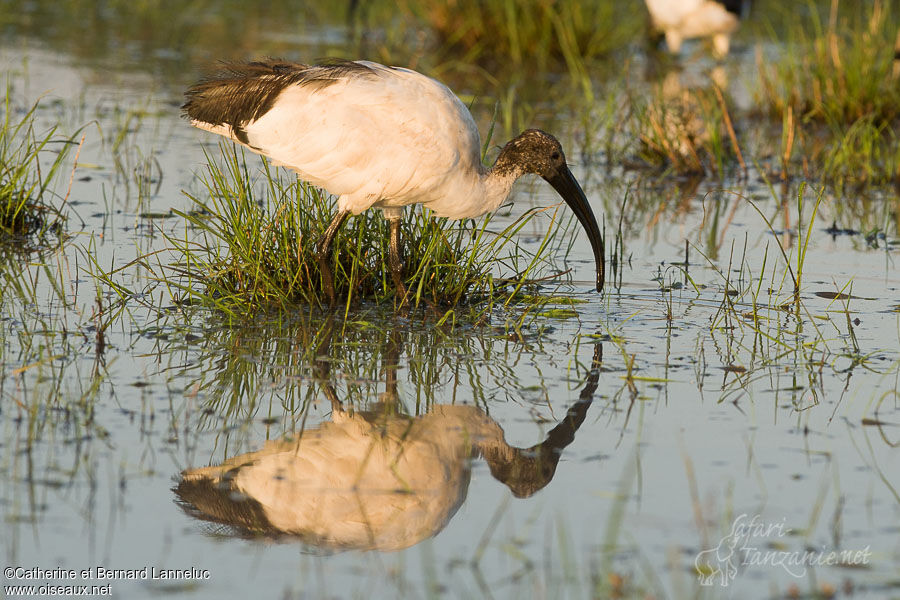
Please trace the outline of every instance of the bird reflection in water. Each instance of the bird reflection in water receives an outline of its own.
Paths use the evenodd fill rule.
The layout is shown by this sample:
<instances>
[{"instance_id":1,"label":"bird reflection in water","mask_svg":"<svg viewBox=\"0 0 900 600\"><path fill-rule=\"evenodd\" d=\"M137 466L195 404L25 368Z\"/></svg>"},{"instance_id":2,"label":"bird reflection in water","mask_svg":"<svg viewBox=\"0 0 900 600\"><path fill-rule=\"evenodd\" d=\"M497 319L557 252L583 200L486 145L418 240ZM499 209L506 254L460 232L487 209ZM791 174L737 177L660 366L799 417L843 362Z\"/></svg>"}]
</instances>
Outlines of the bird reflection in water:
<instances>
[{"instance_id":1,"label":"bird reflection in water","mask_svg":"<svg viewBox=\"0 0 900 600\"><path fill-rule=\"evenodd\" d=\"M219 465L185 470L174 490L183 509L196 518L224 525L231 535L250 537L294 537L323 550L374 549L385 551L404 549L439 533L465 500L471 475L472 458L484 457L494 477L508 486L516 497L528 497L547 485L553 477L563 449L573 441L575 433L584 420L598 383L602 346L597 343L589 375L578 400L542 442L526 449L507 445L502 427L481 409L472 405L434 405L427 413L413 418L396 411L397 370L400 343L394 334L383 359L387 390L371 412L344 410L333 386L328 381L327 362L321 361L318 367L326 382L323 388L332 405L332 419L289 440L269 441L260 450L232 457Z\"/></svg>"}]
</instances>

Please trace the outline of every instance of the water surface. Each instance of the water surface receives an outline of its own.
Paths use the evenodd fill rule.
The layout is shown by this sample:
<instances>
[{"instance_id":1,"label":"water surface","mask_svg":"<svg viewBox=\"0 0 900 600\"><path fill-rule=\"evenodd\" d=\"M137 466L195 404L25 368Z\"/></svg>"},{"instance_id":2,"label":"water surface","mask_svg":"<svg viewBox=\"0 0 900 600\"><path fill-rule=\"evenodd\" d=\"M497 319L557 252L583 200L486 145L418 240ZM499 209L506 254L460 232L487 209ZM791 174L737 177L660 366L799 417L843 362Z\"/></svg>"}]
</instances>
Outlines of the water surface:
<instances>
[{"instance_id":1,"label":"water surface","mask_svg":"<svg viewBox=\"0 0 900 600\"><path fill-rule=\"evenodd\" d=\"M372 306L333 319L308 309L236 321L207 311L158 310L172 303L162 287L130 299L121 315L106 314L117 295L91 276L101 266L138 291L151 281L133 259L167 246L161 232L185 232L170 210L192 208L182 190L198 191L197 174L216 142L179 119L180 90L197 75L194 61L173 76L169 54L120 66L60 42L11 36L0 50L18 108L41 99L40 122L85 135L70 190L67 176L56 187L73 211L66 226L73 238L60 250L15 259L34 295L4 289L0 431L4 567L188 571L187 578L107 581L114 597L262 595L288 597L606 597L755 597L817 592L885 598L898 593L900 505L898 373L900 337L895 194L890 190L838 195L827 189L810 229L817 185L807 186L801 211L796 204L801 181L770 191L760 174L689 182L628 170L590 154L573 166L598 216L604 214L609 245L621 230L620 269L602 296L591 291L592 265L588 241L573 228L572 280L544 290L576 299L574 313L531 313L516 332L517 312L498 309L487 324L448 329ZM499 218L502 225L528 207L557 201L542 181L518 184L513 209ZM292 52L321 50L324 36L290 41ZM567 146L577 146L587 133L566 124ZM745 566L727 556L734 546L759 562ZM833 550L854 564L821 564ZM792 274L802 276L799 305L793 302ZM542 230L524 232L524 243L538 244ZM728 67L739 73L748 57L738 55ZM550 129L560 116L533 124ZM796 255L806 247L801 274ZM489 122L487 106L475 118Z\"/></svg>"}]
</instances>

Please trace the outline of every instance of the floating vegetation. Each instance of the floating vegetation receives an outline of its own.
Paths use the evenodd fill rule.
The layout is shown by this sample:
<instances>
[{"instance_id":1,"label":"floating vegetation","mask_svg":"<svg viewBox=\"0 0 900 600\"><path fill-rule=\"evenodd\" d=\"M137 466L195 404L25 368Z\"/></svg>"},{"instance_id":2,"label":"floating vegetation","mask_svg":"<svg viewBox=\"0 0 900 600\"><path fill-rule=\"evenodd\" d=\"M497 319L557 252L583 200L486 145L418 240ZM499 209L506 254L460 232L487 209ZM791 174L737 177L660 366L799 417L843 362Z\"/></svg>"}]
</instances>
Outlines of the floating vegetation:
<instances>
[{"instance_id":1,"label":"floating vegetation","mask_svg":"<svg viewBox=\"0 0 900 600\"><path fill-rule=\"evenodd\" d=\"M233 313L249 313L261 306L328 305L317 262L316 244L335 210L333 199L284 171L273 170L262 160L261 180L255 182L243 153L230 144L223 144L221 161L207 155L209 166L203 180L204 196L190 195L198 209L181 214L188 226L183 237L168 236L180 259L164 278L168 285L181 291L182 297ZM388 230L380 211L369 210L351 219L335 238L333 269L335 296L348 306L364 301L404 303L449 309L466 302L489 308L493 303L510 301L523 286L560 275L553 260L566 255L568 223L556 207L531 209L498 232L491 229L492 219L455 221L432 218L426 209L408 209L401 233L404 244L404 281L409 297L396 299L389 263ZM515 234L544 213L549 214L549 229L534 252L524 245Z\"/></svg>"}]
</instances>

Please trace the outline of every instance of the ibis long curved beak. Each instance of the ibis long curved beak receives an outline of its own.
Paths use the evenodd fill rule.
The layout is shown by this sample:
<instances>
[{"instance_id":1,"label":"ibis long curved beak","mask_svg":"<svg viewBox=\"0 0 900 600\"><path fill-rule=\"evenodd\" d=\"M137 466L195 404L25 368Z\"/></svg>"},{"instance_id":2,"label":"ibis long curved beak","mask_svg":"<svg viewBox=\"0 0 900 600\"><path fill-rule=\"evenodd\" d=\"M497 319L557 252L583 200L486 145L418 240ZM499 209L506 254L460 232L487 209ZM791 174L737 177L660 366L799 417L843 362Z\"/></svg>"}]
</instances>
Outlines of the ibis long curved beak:
<instances>
[{"instance_id":1,"label":"ibis long curved beak","mask_svg":"<svg viewBox=\"0 0 900 600\"><path fill-rule=\"evenodd\" d=\"M586 232L592 247L596 264L596 288L598 292L602 292L605 278L605 255L603 239L596 220L585 195L579 184L568 168L562 167L553 177L544 177L554 188L573 211Z\"/></svg>"}]
</instances>

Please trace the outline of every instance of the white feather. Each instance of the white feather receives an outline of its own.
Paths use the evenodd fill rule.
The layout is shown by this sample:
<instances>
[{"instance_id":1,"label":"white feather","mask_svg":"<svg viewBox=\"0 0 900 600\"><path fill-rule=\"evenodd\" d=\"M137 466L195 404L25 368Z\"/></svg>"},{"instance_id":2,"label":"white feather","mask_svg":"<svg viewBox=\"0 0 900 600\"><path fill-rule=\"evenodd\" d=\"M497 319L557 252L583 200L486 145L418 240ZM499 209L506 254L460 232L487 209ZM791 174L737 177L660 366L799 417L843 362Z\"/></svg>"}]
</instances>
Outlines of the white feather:
<instances>
[{"instance_id":1,"label":"white feather","mask_svg":"<svg viewBox=\"0 0 900 600\"><path fill-rule=\"evenodd\" d=\"M375 73L376 77L350 76L327 86L290 85L281 92L270 109L258 119L244 125L249 148L297 172L301 178L339 197L338 208L357 214L373 206L390 209L420 202L440 216L461 218L477 216L496 209L509 193L514 178L489 177L480 160L480 137L469 111L446 86L417 72L360 61ZM214 126L192 120L193 125L240 142L228 125Z\"/></svg>"},{"instance_id":2,"label":"white feather","mask_svg":"<svg viewBox=\"0 0 900 600\"><path fill-rule=\"evenodd\" d=\"M713 37L717 54L723 55L728 53L728 36L738 27L738 19L721 4L712 0L645 0L654 26L665 34L670 51L679 53L682 40L699 37Z\"/></svg>"}]
</instances>

